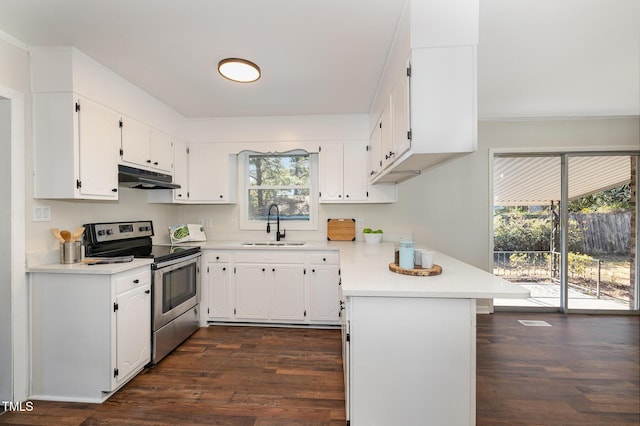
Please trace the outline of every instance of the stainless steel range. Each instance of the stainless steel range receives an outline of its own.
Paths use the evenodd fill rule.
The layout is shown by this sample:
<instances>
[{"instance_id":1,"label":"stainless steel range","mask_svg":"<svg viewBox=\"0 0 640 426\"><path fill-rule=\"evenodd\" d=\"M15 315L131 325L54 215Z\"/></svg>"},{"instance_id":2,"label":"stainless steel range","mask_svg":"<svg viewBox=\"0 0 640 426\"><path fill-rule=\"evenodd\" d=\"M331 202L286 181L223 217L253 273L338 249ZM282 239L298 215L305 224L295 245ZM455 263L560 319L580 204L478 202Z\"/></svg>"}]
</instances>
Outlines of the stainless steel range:
<instances>
[{"instance_id":1,"label":"stainless steel range","mask_svg":"<svg viewBox=\"0 0 640 426\"><path fill-rule=\"evenodd\" d=\"M106 261L123 261L128 256L154 259L151 266L152 278L152 356L152 364L157 363L199 328L200 274L201 249L196 246L182 246L152 245L152 237L154 233L152 221L137 221L135 222L121 222L85 224L85 256L102 258Z\"/></svg>"}]
</instances>

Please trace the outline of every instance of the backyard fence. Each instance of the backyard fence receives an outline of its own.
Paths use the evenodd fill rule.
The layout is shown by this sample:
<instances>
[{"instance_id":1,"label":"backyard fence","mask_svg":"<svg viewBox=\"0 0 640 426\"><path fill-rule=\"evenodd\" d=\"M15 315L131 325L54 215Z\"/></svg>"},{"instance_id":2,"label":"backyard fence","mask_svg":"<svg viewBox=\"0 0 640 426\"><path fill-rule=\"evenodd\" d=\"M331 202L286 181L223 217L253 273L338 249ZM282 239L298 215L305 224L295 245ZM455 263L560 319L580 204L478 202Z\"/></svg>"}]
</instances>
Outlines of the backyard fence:
<instances>
[{"instance_id":1,"label":"backyard fence","mask_svg":"<svg viewBox=\"0 0 640 426\"><path fill-rule=\"evenodd\" d=\"M620 213L601 213L571 214L570 218L575 220L579 225L583 238L582 242L583 246L581 252L595 254L615 253L620 254L625 253L629 253L631 230L630 212L622 212Z\"/></svg>"}]
</instances>

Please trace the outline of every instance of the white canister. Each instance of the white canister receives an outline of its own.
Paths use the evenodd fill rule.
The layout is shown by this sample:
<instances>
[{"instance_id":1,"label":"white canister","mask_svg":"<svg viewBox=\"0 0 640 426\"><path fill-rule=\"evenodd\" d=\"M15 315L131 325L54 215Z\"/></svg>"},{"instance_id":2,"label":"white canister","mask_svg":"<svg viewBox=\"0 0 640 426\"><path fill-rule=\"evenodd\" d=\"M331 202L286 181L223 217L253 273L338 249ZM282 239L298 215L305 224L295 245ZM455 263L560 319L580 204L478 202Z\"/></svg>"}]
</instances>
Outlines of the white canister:
<instances>
[{"instance_id":1,"label":"white canister","mask_svg":"<svg viewBox=\"0 0 640 426\"><path fill-rule=\"evenodd\" d=\"M420 264L422 268L429 269L433 267L434 253L430 251L423 249L419 249L417 250L416 251L416 257L420 257Z\"/></svg>"},{"instance_id":2,"label":"white canister","mask_svg":"<svg viewBox=\"0 0 640 426\"><path fill-rule=\"evenodd\" d=\"M398 242L399 248L399 259L400 263L399 264L400 268L407 269L414 269L414 245L413 241L404 241L402 240Z\"/></svg>"}]
</instances>

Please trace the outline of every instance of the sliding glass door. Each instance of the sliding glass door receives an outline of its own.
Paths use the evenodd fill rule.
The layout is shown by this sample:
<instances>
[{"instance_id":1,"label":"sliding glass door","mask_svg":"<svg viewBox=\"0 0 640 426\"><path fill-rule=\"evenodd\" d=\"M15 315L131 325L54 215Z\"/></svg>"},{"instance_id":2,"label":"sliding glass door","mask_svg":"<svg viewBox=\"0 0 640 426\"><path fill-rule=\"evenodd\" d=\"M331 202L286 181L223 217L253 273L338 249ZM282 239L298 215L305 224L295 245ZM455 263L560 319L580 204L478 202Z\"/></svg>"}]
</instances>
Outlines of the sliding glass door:
<instances>
[{"instance_id":1,"label":"sliding glass door","mask_svg":"<svg viewBox=\"0 0 640 426\"><path fill-rule=\"evenodd\" d=\"M503 308L546 311L616 311L637 309L636 262L636 202L636 156L631 153L556 153L550 154L495 154L493 161L493 270L495 274L530 289L531 297L525 300L494 300L496 310Z\"/></svg>"}]
</instances>

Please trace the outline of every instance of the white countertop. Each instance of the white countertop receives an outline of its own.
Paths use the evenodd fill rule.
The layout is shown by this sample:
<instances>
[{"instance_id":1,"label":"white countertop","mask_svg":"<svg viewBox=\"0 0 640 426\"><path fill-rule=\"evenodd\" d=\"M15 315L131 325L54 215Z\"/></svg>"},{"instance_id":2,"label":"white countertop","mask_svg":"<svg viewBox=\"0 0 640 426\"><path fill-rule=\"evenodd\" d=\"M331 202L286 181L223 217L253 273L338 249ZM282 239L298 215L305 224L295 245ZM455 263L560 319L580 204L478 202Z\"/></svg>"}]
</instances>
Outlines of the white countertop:
<instances>
[{"instance_id":1,"label":"white countertop","mask_svg":"<svg viewBox=\"0 0 640 426\"><path fill-rule=\"evenodd\" d=\"M237 251L252 250L305 251L324 250L339 251L342 282L342 291L345 296L456 298L482 299L487 298L529 298L529 291L480 269L435 251L434 262L442 267L442 274L435 276L411 276L390 272L389 265L394 259L394 242L383 242L379 244L369 244L361 242L310 241L301 246L244 246L242 241L212 241L184 243L180 245L200 246L204 250L232 250ZM131 262L125 263L90 265L81 263L73 264L49 264L29 267L26 272L37 273L115 274L151 264L152 259L135 259ZM417 244L416 248L428 248Z\"/></svg>"},{"instance_id":2,"label":"white countertop","mask_svg":"<svg viewBox=\"0 0 640 426\"><path fill-rule=\"evenodd\" d=\"M412 297L481 299L486 298L529 298L529 291L480 269L435 251L434 262L442 267L443 272L436 276L412 276L395 273L389 270L389 265L394 259L394 242L383 242L379 244L371 244L357 242L311 241L302 246L290 247L261 247L243 246L241 241L207 241L199 244L203 250L254 250L258 249L277 250L336 250L340 252L340 263L342 282L342 291L345 296ZM417 244L416 248L428 248Z\"/></svg>"},{"instance_id":3,"label":"white countertop","mask_svg":"<svg viewBox=\"0 0 640 426\"><path fill-rule=\"evenodd\" d=\"M340 257L342 280L342 291L345 296L410 297L483 299L484 298L529 298L529 291L487 272L453 258L434 251L434 264L442 266L442 274L434 276L412 276L399 274L389 270L389 264L394 260L394 245L391 241L378 244L359 243L343 246L340 250ZM416 248L430 249L416 244Z\"/></svg>"},{"instance_id":4,"label":"white countertop","mask_svg":"<svg viewBox=\"0 0 640 426\"><path fill-rule=\"evenodd\" d=\"M31 273L64 273L81 274L104 275L108 275L120 273L153 263L153 259L137 259L137 258L130 262L123 263L101 264L91 265L83 263L67 264L47 264L32 266L26 269L26 272Z\"/></svg>"}]
</instances>

